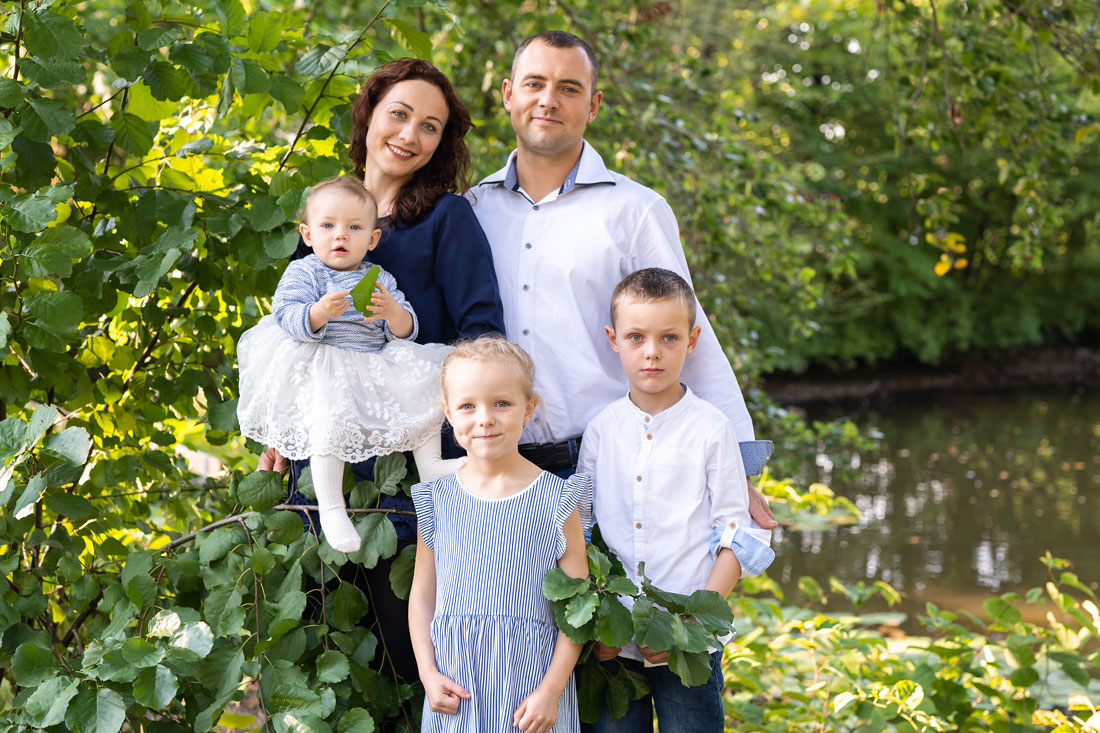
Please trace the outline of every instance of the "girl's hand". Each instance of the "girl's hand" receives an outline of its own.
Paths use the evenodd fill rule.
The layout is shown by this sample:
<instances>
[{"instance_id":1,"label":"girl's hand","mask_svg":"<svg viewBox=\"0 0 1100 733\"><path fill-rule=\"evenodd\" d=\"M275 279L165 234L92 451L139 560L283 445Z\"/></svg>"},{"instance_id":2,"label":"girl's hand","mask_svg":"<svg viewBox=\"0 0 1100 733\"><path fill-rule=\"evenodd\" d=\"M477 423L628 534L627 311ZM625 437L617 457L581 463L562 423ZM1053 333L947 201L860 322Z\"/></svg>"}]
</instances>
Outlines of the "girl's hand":
<instances>
[{"instance_id":1,"label":"girl's hand","mask_svg":"<svg viewBox=\"0 0 1100 733\"><path fill-rule=\"evenodd\" d=\"M400 305L388 290L384 284L377 282L371 297L372 314L364 319L368 322L382 320L387 320L391 333L400 338L405 338L411 334L413 322L411 314Z\"/></svg>"},{"instance_id":2,"label":"girl's hand","mask_svg":"<svg viewBox=\"0 0 1100 733\"><path fill-rule=\"evenodd\" d=\"M513 725L526 733L545 733L552 728L557 718L558 706L562 690L555 692L540 684L534 691L523 700L513 715Z\"/></svg>"},{"instance_id":3,"label":"girl's hand","mask_svg":"<svg viewBox=\"0 0 1100 733\"><path fill-rule=\"evenodd\" d=\"M598 641L595 644L593 652L599 662L607 661L613 659L618 656L621 651L621 647L610 647Z\"/></svg>"},{"instance_id":4,"label":"girl's hand","mask_svg":"<svg viewBox=\"0 0 1100 733\"><path fill-rule=\"evenodd\" d=\"M668 651L658 652L654 651L643 645L639 644L638 647L645 660L654 665L667 663L669 655Z\"/></svg>"},{"instance_id":5,"label":"girl's hand","mask_svg":"<svg viewBox=\"0 0 1100 733\"><path fill-rule=\"evenodd\" d=\"M437 671L421 677L430 710L434 712L453 715L458 713L460 703L462 699L469 699L470 695L465 689L444 675Z\"/></svg>"},{"instance_id":6,"label":"girl's hand","mask_svg":"<svg viewBox=\"0 0 1100 733\"><path fill-rule=\"evenodd\" d=\"M315 333L332 319L344 313L351 303L347 298L349 292L345 290L328 292L309 308L309 318L311 330Z\"/></svg>"}]
</instances>

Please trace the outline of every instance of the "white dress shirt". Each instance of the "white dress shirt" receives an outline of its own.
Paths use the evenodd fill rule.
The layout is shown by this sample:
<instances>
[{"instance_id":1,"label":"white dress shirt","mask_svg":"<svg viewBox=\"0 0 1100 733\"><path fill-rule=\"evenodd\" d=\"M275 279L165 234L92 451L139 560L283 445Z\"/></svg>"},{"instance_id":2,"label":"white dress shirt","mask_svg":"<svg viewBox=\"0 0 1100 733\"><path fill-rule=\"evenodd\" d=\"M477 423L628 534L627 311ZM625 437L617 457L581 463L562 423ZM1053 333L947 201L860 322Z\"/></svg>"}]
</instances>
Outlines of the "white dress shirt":
<instances>
[{"instance_id":1,"label":"white dress shirt","mask_svg":"<svg viewBox=\"0 0 1100 733\"><path fill-rule=\"evenodd\" d=\"M742 577L758 575L773 562L769 530L754 528L749 514L746 478L736 435L729 420L719 410L687 389L683 397L674 405L654 415L646 414L625 395L604 409L587 425L581 445L578 472L591 474L593 485L593 513L605 542L622 562L627 575L640 586L639 563L645 563L645 576L661 589L686 595L705 587L719 548L729 547L742 565ZM633 644L623 655L641 659ZM632 598L623 597L624 604L632 606Z\"/></svg>"},{"instance_id":2,"label":"white dress shirt","mask_svg":"<svg viewBox=\"0 0 1100 733\"><path fill-rule=\"evenodd\" d=\"M578 165L562 187L535 203L516 183L514 151L505 167L486 178L467 194L490 243L503 304L506 336L529 352L536 366L535 386L542 402L523 434L522 442L551 443L580 435L593 417L628 388L618 357L609 346L603 327L610 322L609 307L612 290L625 275L650 266L670 269L691 282L675 218L665 199L650 189L606 168L600 156L586 141ZM683 373L682 380L729 417L740 440L753 440L752 423L732 368L701 308L697 305L697 323L702 326L701 338Z\"/></svg>"}]
</instances>

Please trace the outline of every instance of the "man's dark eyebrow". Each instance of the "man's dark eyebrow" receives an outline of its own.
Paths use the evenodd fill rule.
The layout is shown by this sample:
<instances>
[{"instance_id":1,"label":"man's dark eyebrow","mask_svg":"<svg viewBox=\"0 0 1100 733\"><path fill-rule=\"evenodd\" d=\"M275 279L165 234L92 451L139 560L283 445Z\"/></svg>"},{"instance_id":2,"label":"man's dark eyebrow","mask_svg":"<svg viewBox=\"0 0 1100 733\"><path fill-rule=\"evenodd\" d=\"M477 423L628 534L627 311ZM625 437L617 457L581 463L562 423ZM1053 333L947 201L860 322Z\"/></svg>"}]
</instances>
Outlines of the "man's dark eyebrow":
<instances>
[{"instance_id":1,"label":"man's dark eyebrow","mask_svg":"<svg viewBox=\"0 0 1100 733\"><path fill-rule=\"evenodd\" d=\"M542 81L547 81L547 77L543 75L534 73L530 73L525 75L521 81L533 80ZM583 89L586 88L583 81L572 79L561 79L559 83L571 85L579 87Z\"/></svg>"},{"instance_id":2,"label":"man's dark eyebrow","mask_svg":"<svg viewBox=\"0 0 1100 733\"><path fill-rule=\"evenodd\" d=\"M394 100L390 103L398 104L406 108L411 112L415 111L412 106L402 101L398 100ZM434 120L442 126L444 122L434 115L430 115L425 118L428 119Z\"/></svg>"}]
</instances>

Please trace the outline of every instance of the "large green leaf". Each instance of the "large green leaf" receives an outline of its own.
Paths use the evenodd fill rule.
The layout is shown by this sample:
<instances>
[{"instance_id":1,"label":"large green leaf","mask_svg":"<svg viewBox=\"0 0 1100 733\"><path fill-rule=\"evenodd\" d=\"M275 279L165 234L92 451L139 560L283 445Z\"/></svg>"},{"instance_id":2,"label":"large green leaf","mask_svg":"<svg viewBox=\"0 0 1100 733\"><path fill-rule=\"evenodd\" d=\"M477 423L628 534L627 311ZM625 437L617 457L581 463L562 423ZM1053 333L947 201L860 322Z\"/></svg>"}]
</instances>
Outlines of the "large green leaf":
<instances>
[{"instance_id":1,"label":"large green leaf","mask_svg":"<svg viewBox=\"0 0 1100 733\"><path fill-rule=\"evenodd\" d=\"M76 126L76 118L61 100L29 98L17 113L16 118L24 136L33 141L48 143L55 137L68 134Z\"/></svg>"},{"instance_id":2,"label":"large green leaf","mask_svg":"<svg viewBox=\"0 0 1100 733\"><path fill-rule=\"evenodd\" d=\"M574 596L588 589L590 584L588 578L575 578L569 575L559 568L555 567L550 569L543 578L542 587L544 596L551 601L563 600Z\"/></svg>"},{"instance_id":3,"label":"large green leaf","mask_svg":"<svg viewBox=\"0 0 1100 733\"><path fill-rule=\"evenodd\" d=\"M242 479L237 488L237 495L240 501L251 509L261 511L269 509L285 496L286 491L282 483L282 477L278 472L270 471L255 471ZM300 535L300 522L298 527Z\"/></svg>"},{"instance_id":4,"label":"large green leaf","mask_svg":"<svg viewBox=\"0 0 1100 733\"><path fill-rule=\"evenodd\" d=\"M389 18L385 21L391 28L395 39L406 49L418 58L425 59L430 59L432 50L431 36L407 22L398 18Z\"/></svg>"},{"instance_id":5,"label":"large green leaf","mask_svg":"<svg viewBox=\"0 0 1100 733\"><path fill-rule=\"evenodd\" d=\"M316 660L316 674L319 681L327 683L335 683L343 681L350 673L350 668L347 657L339 651L331 650L321 654Z\"/></svg>"},{"instance_id":6,"label":"large green leaf","mask_svg":"<svg viewBox=\"0 0 1100 733\"><path fill-rule=\"evenodd\" d=\"M154 710L165 709L175 697L178 687L177 676L163 665L156 666L143 669L134 682L133 689L134 698L138 703Z\"/></svg>"},{"instance_id":7,"label":"large green leaf","mask_svg":"<svg viewBox=\"0 0 1100 733\"><path fill-rule=\"evenodd\" d=\"M404 455L400 453L392 453L381 456L377 459L374 470L374 481L379 490L383 493L394 495L399 488L399 483L408 474Z\"/></svg>"},{"instance_id":8,"label":"large green leaf","mask_svg":"<svg viewBox=\"0 0 1100 733\"><path fill-rule=\"evenodd\" d=\"M6 77L0 78L0 108L6 108L10 109L16 107L23 99L23 86L14 80Z\"/></svg>"},{"instance_id":9,"label":"large green leaf","mask_svg":"<svg viewBox=\"0 0 1100 733\"><path fill-rule=\"evenodd\" d=\"M346 48L341 44L333 47L323 43L318 43L310 48L295 65L295 69L301 74L307 77L317 77L327 74L334 69L341 60L346 52Z\"/></svg>"},{"instance_id":10,"label":"large green leaf","mask_svg":"<svg viewBox=\"0 0 1100 733\"><path fill-rule=\"evenodd\" d=\"M45 89L65 89L85 81L87 74L83 66L75 62L56 59L43 60L33 57L28 57L20 60L20 72L28 79Z\"/></svg>"},{"instance_id":11,"label":"large green leaf","mask_svg":"<svg viewBox=\"0 0 1100 733\"><path fill-rule=\"evenodd\" d=\"M248 22L249 26L248 33L249 50L255 53L269 53L277 48L282 39L283 20L280 14L258 11L249 16Z\"/></svg>"},{"instance_id":12,"label":"large green leaf","mask_svg":"<svg viewBox=\"0 0 1100 733\"><path fill-rule=\"evenodd\" d=\"M41 684L27 700L24 706L24 710L36 727L46 728L57 724L63 721L70 701L78 692L79 681L66 677L54 677Z\"/></svg>"},{"instance_id":13,"label":"large green leaf","mask_svg":"<svg viewBox=\"0 0 1100 733\"><path fill-rule=\"evenodd\" d=\"M248 29L248 18L240 0L215 0L215 10L222 33L229 38L246 33Z\"/></svg>"},{"instance_id":14,"label":"large green leaf","mask_svg":"<svg viewBox=\"0 0 1100 733\"><path fill-rule=\"evenodd\" d=\"M414 571L416 551L416 545L410 544L401 549L391 565L389 575L390 586L396 597L407 600L410 592Z\"/></svg>"},{"instance_id":15,"label":"large green leaf","mask_svg":"<svg viewBox=\"0 0 1100 733\"><path fill-rule=\"evenodd\" d=\"M45 10L40 13L28 13L24 14L23 42L32 55L45 59L55 58L70 59L81 54L84 48L84 38L80 31L70 19Z\"/></svg>"},{"instance_id":16,"label":"large green leaf","mask_svg":"<svg viewBox=\"0 0 1100 733\"><path fill-rule=\"evenodd\" d=\"M329 615L330 623L333 627L344 630L352 630L368 609L367 600L363 592L349 582L342 582L330 599L332 610Z\"/></svg>"},{"instance_id":17,"label":"large green leaf","mask_svg":"<svg viewBox=\"0 0 1100 733\"><path fill-rule=\"evenodd\" d=\"M337 733L372 733L376 730L375 723L369 712L362 708L351 708L342 715L338 724Z\"/></svg>"},{"instance_id":18,"label":"large green leaf","mask_svg":"<svg viewBox=\"0 0 1100 733\"><path fill-rule=\"evenodd\" d=\"M87 459L91 448L91 441L87 430L82 427L69 427L59 433L50 436L42 448L44 452L74 465L83 465Z\"/></svg>"},{"instance_id":19,"label":"large green leaf","mask_svg":"<svg viewBox=\"0 0 1100 733\"><path fill-rule=\"evenodd\" d=\"M50 650L33 643L23 643L15 652L11 659L11 672L17 683L23 687L33 687L54 676L58 666L57 659Z\"/></svg>"},{"instance_id":20,"label":"large green leaf","mask_svg":"<svg viewBox=\"0 0 1100 733\"><path fill-rule=\"evenodd\" d=\"M24 232L37 232L46 228L57 216L56 210L57 206L49 197L40 192L36 192L14 198L6 205L0 208L3 212L4 218L14 230Z\"/></svg>"},{"instance_id":21,"label":"large green leaf","mask_svg":"<svg viewBox=\"0 0 1100 733\"><path fill-rule=\"evenodd\" d=\"M600 601L595 628L596 638L605 645L613 647L621 647L630 641L634 634L633 621L629 610L618 598L604 596Z\"/></svg>"},{"instance_id":22,"label":"large green leaf","mask_svg":"<svg viewBox=\"0 0 1100 733\"><path fill-rule=\"evenodd\" d=\"M592 617L599 605L600 600L598 595L594 592L586 592L572 598L566 605L565 610L567 622L575 627L585 626Z\"/></svg>"},{"instance_id":23,"label":"large green leaf","mask_svg":"<svg viewBox=\"0 0 1100 733\"><path fill-rule=\"evenodd\" d=\"M709 653L705 651L693 652L686 652L679 649L672 649L669 653L669 667L671 671L678 675L686 686L698 686L707 682L711 674L711 658Z\"/></svg>"},{"instance_id":24,"label":"large green leaf","mask_svg":"<svg viewBox=\"0 0 1100 733\"><path fill-rule=\"evenodd\" d=\"M115 133L115 142L123 149L139 157L143 156L151 150L153 143L153 132L155 125L133 114L126 112L114 116L111 121L111 126Z\"/></svg>"},{"instance_id":25,"label":"large green leaf","mask_svg":"<svg viewBox=\"0 0 1100 733\"><path fill-rule=\"evenodd\" d=\"M156 60L146 66L143 73L143 79L155 99L177 101L186 94L189 86L186 75L173 65L165 61Z\"/></svg>"},{"instance_id":26,"label":"large green leaf","mask_svg":"<svg viewBox=\"0 0 1100 733\"><path fill-rule=\"evenodd\" d=\"M52 275L68 277L72 274L72 260L88 256L92 250L91 241L85 233L71 226L63 225L45 229L24 253L25 261L32 274L42 277ZM55 207L50 206L51 221L55 212Z\"/></svg>"},{"instance_id":27,"label":"large green leaf","mask_svg":"<svg viewBox=\"0 0 1100 733\"><path fill-rule=\"evenodd\" d=\"M354 520L356 530L362 541L360 549L347 556L365 568L373 568L380 558L391 557L397 550L397 537L393 524L383 514L373 513L363 518L358 518Z\"/></svg>"}]
</instances>

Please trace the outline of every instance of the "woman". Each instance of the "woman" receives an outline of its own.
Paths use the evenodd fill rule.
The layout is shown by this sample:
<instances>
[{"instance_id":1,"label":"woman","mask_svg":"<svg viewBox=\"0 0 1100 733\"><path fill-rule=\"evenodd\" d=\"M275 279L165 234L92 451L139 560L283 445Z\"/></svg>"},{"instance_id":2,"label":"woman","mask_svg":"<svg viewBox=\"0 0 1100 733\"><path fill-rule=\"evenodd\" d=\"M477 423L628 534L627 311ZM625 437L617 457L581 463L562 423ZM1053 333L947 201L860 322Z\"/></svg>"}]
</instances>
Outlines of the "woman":
<instances>
[{"instance_id":1,"label":"woman","mask_svg":"<svg viewBox=\"0 0 1100 733\"><path fill-rule=\"evenodd\" d=\"M448 78L427 61L402 58L379 67L367 80L352 108L353 130L349 153L354 169L377 200L383 233L378 247L371 253L371 261L393 274L418 316L420 343L448 343L504 331L502 308L489 245L468 201L456 194L468 187L469 154L463 138L472 127L467 110L456 95ZM408 635L406 603L393 595L389 581L390 559L366 573L368 597L379 628L374 629L399 676L411 683L419 679ZM391 514L401 547L416 542L415 516ZM404 496L382 496L380 507L412 512L412 501ZM351 467L358 481L373 478L373 460ZM269 450L261 459L260 469L280 468L281 458ZM455 457L462 454L448 434L444 436L444 457ZM291 503L313 503L297 494L292 482ZM311 253L301 242L295 259ZM295 479L305 464L295 464Z\"/></svg>"}]
</instances>

